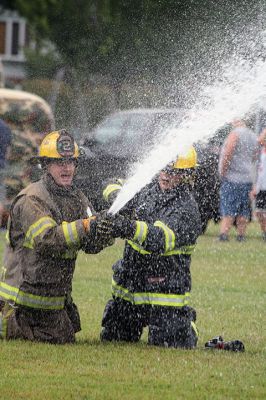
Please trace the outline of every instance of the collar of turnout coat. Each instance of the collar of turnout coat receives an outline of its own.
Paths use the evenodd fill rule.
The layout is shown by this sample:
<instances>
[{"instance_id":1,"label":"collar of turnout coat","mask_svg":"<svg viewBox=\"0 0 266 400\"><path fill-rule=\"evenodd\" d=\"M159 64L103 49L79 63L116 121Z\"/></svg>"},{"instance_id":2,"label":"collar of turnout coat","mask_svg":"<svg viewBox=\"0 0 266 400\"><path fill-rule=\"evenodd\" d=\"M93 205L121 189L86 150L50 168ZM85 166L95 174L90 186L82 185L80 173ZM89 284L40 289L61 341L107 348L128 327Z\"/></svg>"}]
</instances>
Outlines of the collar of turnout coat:
<instances>
[{"instance_id":1,"label":"collar of turnout coat","mask_svg":"<svg viewBox=\"0 0 266 400\"><path fill-rule=\"evenodd\" d=\"M43 176L42 178L45 185L49 192L51 192L59 196L70 196L76 192L76 189L73 184L69 187L65 187L57 185L53 178L50 174L46 172Z\"/></svg>"}]
</instances>

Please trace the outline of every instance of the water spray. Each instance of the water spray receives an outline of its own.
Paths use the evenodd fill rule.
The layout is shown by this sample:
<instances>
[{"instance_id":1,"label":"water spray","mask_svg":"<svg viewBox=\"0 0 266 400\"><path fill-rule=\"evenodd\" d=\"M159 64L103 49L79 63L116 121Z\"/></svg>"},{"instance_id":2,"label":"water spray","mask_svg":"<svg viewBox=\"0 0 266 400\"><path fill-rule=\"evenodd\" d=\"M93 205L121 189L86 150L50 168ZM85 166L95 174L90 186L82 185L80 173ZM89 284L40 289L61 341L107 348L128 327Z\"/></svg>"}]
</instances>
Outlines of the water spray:
<instances>
[{"instance_id":1,"label":"water spray","mask_svg":"<svg viewBox=\"0 0 266 400\"><path fill-rule=\"evenodd\" d=\"M124 185L108 212L113 215L117 213L133 196L152 180L155 175L179 155L183 155L194 142L206 140L220 127L238 117L242 117L249 112L252 106L258 104L265 95L266 91L266 62L259 59L251 65L247 60L234 60L231 65L227 65L217 82L210 86L203 88L201 97L186 114L180 124L165 131L160 141L151 151L143 162L139 163L134 166L134 172Z\"/></svg>"}]
</instances>

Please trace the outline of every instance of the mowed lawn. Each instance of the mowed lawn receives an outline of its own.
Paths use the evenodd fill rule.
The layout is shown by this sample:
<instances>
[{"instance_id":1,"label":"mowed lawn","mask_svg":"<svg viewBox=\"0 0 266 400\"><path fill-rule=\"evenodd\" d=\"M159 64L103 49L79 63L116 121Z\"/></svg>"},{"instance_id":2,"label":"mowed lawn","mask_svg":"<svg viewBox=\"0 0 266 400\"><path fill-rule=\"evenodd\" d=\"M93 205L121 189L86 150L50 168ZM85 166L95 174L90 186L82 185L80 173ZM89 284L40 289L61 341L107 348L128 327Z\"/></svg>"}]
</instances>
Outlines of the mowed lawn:
<instances>
[{"instance_id":1,"label":"mowed lawn","mask_svg":"<svg viewBox=\"0 0 266 400\"><path fill-rule=\"evenodd\" d=\"M105 303L110 297L111 269L112 263L122 254L123 242L119 241L113 246L96 255L79 254L73 287L73 296L80 309L83 330L77 336L77 343L73 345L58 346L23 342L0 342L0 400L25 399L29 400L72 399L108 399L112 400L129 399L170 399L266 399L266 369L265 365L266 345L266 298L265 294L266 278L266 243L262 243L259 225L255 222L249 225L247 243L238 243L235 239L235 231L231 235L231 240L227 243L217 242L218 226L211 223L206 234L200 237L194 254L191 268L193 281L192 304L196 309L198 317L197 323L200 333L198 348L194 350L169 349L147 346L147 332L145 332L140 343L136 344L104 344L99 341L101 318ZM217 335L222 335L225 340L239 339L244 342L246 349L245 353L205 350L204 342ZM0 233L1 254L4 246L4 233Z\"/></svg>"}]
</instances>

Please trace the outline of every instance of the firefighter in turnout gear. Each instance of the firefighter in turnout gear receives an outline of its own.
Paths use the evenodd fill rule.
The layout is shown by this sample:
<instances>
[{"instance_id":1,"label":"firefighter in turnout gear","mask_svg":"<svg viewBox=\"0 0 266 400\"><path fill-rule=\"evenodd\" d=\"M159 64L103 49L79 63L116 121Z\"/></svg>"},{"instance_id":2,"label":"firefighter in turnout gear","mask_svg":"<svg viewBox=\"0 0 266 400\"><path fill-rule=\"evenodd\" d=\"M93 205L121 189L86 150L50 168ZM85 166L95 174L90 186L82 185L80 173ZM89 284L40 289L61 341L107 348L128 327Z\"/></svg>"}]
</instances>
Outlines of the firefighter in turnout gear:
<instances>
[{"instance_id":1,"label":"firefighter in turnout gear","mask_svg":"<svg viewBox=\"0 0 266 400\"><path fill-rule=\"evenodd\" d=\"M43 176L39 181L31 184L17 195L11 206L7 232L7 243L0 283L0 338L7 339L22 339L53 343L71 343L75 341L75 333L81 330L79 312L71 297L72 281L78 250L82 249L88 253L97 253L110 243L109 238L98 235L96 217L87 217L93 214L90 203L83 193L75 188L72 183L79 154L79 149L72 136L64 130L52 132L44 137L39 149L39 154L36 160L40 163L43 170Z\"/></svg>"},{"instance_id":2,"label":"firefighter in turnout gear","mask_svg":"<svg viewBox=\"0 0 266 400\"><path fill-rule=\"evenodd\" d=\"M103 315L101 337L102 341L125 341L134 342L140 339L144 327L148 325L148 343L152 345L180 348L193 348L197 345L198 333L195 323L196 319L196 311L188 305L191 288L191 276L190 271L191 255L195 247L196 241L201 232L201 220L197 205L192 193L194 174L197 163L197 155L193 146L185 156L178 158L176 162L166 167L152 183L148 185L141 191L121 210L119 214L102 219L99 228L104 230L111 226L112 236L126 239L123 258L114 264L113 268L112 291L112 299L106 305ZM116 181L105 188L103 194L106 201L111 200L121 187L120 182Z\"/></svg>"}]
</instances>

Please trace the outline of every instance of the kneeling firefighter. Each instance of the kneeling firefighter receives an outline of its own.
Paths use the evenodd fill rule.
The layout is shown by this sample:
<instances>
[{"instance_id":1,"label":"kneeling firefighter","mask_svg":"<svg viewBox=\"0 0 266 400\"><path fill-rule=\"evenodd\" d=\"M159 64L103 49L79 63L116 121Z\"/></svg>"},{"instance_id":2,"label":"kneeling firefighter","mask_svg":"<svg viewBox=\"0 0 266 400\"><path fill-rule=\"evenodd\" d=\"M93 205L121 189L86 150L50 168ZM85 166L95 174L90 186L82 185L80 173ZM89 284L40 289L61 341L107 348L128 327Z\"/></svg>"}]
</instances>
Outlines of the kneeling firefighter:
<instances>
[{"instance_id":1,"label":"kneeling firefighter","mask_svg":"<svg viewBox=\"0 0 266 400\"><path fill-rule=\"evenodd\" d=\"M91 206L84 194L73 185L73 179L79 155L79 149L72 136L64 130L52 132L44 137L39 149L39 155L37 159L43 170L42 178L37 182L31 184L19 193L13 202L11 207L7 233L7 243L0 284L0 338L7 339L19 339L33 340L52 343L71 343L75 341L75 333L81 329L78 310L71 297L73 275L78 251L81 249L88 253L97 253L110 243L110 238L98 235L97 227L98 219L87 216L92 214Z\"/></svg>"},{"instance_id":2,"label":"kneeling firefighter","mask_svg":"<svg viewBox=\"0 0 266 400\"><path fill-rule=\"evenodd\" d=\"M190 271L191 255L194 249L197 238L201 232L201 221L197 204L192 193L194 173L197 163L197 155L193 146L184 157L180 157L172 164L167 166L152 183L148 185L133 198L117 215L101 220L98 228L103 231L111 228L112 237L127 238L122 259L113 266L112 295L113 299L106 304L102 321L101 339L105 341L120 340L134 342L140 339L144 327L148 325L148 344L169 347L194 348L197 343L198 335L195 323L196 319L196 313L194 309L188 306L191 287L191 276ZM103 193L106 200L110 200L121 187L120 182L116 181L106 187Z\"/></svg>"}]
</instances>

